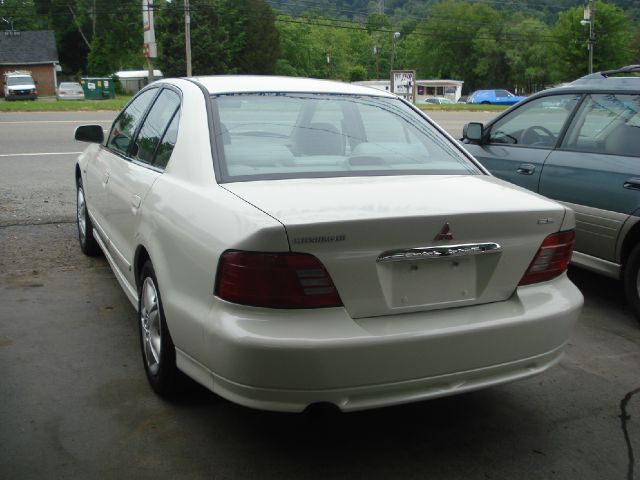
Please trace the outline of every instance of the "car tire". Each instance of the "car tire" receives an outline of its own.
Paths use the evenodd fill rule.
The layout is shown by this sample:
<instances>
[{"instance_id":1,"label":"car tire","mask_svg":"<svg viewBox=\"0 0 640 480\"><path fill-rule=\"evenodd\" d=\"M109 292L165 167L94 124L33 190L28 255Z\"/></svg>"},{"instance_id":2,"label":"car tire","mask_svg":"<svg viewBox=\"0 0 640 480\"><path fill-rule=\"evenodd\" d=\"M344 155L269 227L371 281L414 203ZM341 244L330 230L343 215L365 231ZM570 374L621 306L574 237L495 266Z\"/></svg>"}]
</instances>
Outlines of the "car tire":
<instances>
[{"instance_id":1,"label":"car tire","mask_svg":"<svg viewBox=\"0 0 640 480\"><path fill-rule=\"evenodd\" d=\"M179 392L182 388L184 378L182 373L177 369L175 347L166 323L157 278L151 261L147 260L141 269L138 308L138 319L141 349L143 364L149 384L158 395L165 396L170 396Z\"/></svg>"},{"instance_id":2,"label":"car tire","mask_svg":"<svg viewBox=\"0 0 640 480\"><path fill-rule=\"evenodd\" d=\"M77 193L76 197L77 201L77 223L78 233L81 250L86 256L97 256L100 252L100 248L94 236L94 229L89 214L83 187L82 180L79 176L77 180Z\"/></svg>"},{"instance_id":3,"label":"car tire","mask_svg":"<svg viewBox=\"0 0 640 480\"><path fill-rule=\"evenodd\" d=\"M634 247L629 256L624 268L623 279L625 292L627 297L628 303L637 320L640 321L640 243Z\"/></svg>"}]
</instances>

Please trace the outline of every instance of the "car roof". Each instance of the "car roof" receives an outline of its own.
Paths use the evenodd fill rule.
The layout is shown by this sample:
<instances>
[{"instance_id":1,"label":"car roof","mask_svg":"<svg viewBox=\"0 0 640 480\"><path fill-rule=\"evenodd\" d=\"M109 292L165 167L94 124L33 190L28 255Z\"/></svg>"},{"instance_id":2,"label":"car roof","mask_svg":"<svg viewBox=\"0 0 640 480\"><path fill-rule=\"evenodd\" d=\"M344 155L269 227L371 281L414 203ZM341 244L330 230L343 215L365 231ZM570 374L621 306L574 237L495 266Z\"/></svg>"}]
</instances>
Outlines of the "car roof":
<instances>
[{"instance_id":1,"label":"car roof","mask_svg":"<svg viewBox=\"0 0 640 480\"><path fill-rule=\"evenodd\" d=\"M640 92L640 76L610 76L621 73L630 73L634 71L640 71L640 66L636 65L632 65L618 70L614 70L599 72L587 75L567 84L539 92L544 94L555 93L579 92L600 91L633 91Z\"/></svg>"},{"instance_id":2,"label":"car roof","mask_svg":"<svg viewBox=\"0 0 640 480\"><path fill-rule=\"evenodd\" d=\"M193 77L193 79L202 85L212 94L271 92L320 93L363 95L395 98L396 96L390 93L369 87L334 81L292 77L238 75L240 76L213 76Z\"/></svg>"}]
</instances>

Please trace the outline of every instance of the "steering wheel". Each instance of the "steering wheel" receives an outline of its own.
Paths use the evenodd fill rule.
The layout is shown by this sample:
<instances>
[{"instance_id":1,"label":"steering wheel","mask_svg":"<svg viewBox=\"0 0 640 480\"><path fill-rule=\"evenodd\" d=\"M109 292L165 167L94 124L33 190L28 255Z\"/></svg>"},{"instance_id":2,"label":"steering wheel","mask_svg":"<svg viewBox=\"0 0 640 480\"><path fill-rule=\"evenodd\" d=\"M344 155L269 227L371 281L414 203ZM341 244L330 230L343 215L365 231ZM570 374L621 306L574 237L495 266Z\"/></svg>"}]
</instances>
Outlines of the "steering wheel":
<instances>
[{"instance_id":1,"label":"steering wheel","mask_svg":"<svg viewBox=\"0 0 640 480\"><path fill-rule=\"evenodd\" d=\"M553 145L556 139L554 134L546 128L542 126L532 126L525 129L522 134L520 138L520 145L543 145L548 146Z\"/></svg>"}]
</instances>

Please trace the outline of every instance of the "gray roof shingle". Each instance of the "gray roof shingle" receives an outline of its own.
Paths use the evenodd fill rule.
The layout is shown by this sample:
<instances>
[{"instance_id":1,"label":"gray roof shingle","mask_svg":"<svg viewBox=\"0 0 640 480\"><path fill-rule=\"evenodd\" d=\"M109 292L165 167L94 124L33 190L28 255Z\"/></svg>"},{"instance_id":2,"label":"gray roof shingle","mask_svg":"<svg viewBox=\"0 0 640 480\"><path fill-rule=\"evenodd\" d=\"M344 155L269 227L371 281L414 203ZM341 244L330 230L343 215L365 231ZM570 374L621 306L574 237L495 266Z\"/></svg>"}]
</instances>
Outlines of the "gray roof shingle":
<instances>
[{"instance_id":1,"label":"gray roof shingle","mask_svg":"<svg viewBox=\"0 0 640 480\"><path fill-rule=\"evenodd\" d=\"M14 32L0 31L0 65L31 64L52 63L58 61L58 55L55 41L54 32L50 30L44 30L40 31L24 31Z\"/></svg>"}]
</instances>

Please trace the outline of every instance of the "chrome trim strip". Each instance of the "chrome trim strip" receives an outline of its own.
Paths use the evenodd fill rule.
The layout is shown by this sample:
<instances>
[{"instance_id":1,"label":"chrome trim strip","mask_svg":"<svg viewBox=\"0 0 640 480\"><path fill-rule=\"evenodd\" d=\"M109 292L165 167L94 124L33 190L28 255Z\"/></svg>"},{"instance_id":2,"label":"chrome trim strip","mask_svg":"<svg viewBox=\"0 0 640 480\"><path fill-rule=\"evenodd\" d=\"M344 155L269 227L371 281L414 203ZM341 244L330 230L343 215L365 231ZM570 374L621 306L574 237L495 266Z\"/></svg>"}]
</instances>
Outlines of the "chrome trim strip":
<instances>
[{"instance_id":1,"label":"chrome trim strip","mask_svg":"<svg viewBox=\"0 0 640 480\"><path fill-rule=\"evenodd\" d=\"M615 279L620 279L622 269L621 265L599 258L588 255L574 250L571 260L571 264L584 269Z\"/></svg>"},{"instance_id":2,"label":"chrome trim strip","mask_svg":"<svg viewBox=\"0 0 640 480\"><path fill-rule=\"evenodd\" d=\"M502 252L502 247L496 243L480 243L476 244L465 244L430 247L421 247L386 251L379 255L376 262L387 262L413 260L431 259L445 257L455 257L476 255Z\"/></svg>"}]
</instances>

